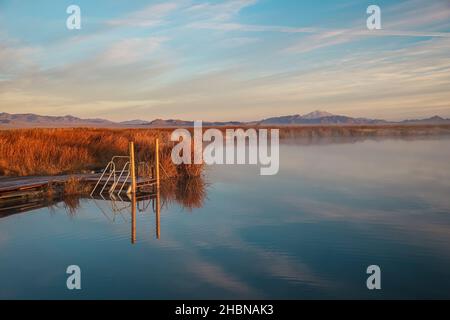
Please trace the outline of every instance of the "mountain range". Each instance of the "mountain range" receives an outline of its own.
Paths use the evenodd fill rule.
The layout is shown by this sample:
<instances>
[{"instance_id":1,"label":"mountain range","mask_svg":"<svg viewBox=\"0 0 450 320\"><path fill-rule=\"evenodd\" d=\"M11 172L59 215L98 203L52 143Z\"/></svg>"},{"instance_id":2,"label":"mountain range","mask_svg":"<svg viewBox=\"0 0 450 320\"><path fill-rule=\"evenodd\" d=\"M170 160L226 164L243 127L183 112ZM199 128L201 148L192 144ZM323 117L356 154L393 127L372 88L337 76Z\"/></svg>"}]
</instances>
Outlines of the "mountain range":
<instances>
[{"instance_id":1,"label":"mountain range","mask_svg":"<svg viewBox=\"0 0 450 320\"><path fill-rule=\"evenodd\" d=\"M193 125L193 121L180 120L168 119L170 120L157 119L152 121L138 120L140 119L120 122L115 122L103 119L96 118L92 119L83 119L69 115L65 116L45 116L33 114L18 114L0 113L0 128L27 128L44 127L48 128L59 127L89 127L112 128L145 128L150 127L154 128L169 127L188 127ZM292 115L268 118L261 120L246 122L233 121L225 122L203 122L203 126L224 126L267 125L282 126L311 125L371 125L394 124L450 124L450 119L446 119L438 116L424 119L417 119L394 122L378 119L356 118L340 115L336 115L323 111L315 111L304 115Z\"/></svg>"}]
</instances>

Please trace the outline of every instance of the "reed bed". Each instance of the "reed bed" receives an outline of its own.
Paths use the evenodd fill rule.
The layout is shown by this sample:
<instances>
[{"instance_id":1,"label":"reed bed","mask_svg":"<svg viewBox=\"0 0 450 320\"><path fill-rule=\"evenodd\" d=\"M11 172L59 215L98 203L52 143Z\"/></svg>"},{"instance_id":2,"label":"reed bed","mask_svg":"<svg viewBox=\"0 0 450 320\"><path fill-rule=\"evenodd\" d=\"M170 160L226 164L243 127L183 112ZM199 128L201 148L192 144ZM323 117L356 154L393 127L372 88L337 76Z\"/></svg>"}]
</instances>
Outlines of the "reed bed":
<instances>
[{"instance_id":1,"label":"reed bed","mask_svg":"<svg viewBox=\"0 0 450 320\"><path fill-rule=\"evenodd\" d=\"M134 141L136 150L136 160L141 161L154 161L155 153L155 142L158 137L160 143L160 161L162 168L162 177L198 176L202 170L203 165L186 165L178 166L174 165L171 159L171 153L174 143L169 140L171 130L161 129L94 129L82 128L60 129L21 129L0 131L0 176L24 176L84 173L101 169L116 155L128 155L128 141Z\"/></svg>"}]
</instances>

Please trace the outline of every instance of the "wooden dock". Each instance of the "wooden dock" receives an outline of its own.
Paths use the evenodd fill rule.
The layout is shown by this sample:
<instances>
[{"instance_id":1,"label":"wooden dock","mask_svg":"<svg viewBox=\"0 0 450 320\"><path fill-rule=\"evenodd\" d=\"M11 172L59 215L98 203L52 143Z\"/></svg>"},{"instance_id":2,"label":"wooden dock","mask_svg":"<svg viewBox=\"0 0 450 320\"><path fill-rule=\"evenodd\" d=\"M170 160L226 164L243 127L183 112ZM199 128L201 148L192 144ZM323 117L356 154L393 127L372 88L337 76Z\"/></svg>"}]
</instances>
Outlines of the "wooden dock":
<instances>
[{"instance_id":1,"label":"wooden dock","mask_svg":"<svg viewBox=\"0 0 450 320\"><path fill-rule=\"evenodd\" d=\"M94 185L99 179L101 175L99 174L76 174L72 175L47 176L37 177L26 177L4 178L0 178L0 201L23 196L32 196L41 192L42 192L52 186L62 185L72 178L76 178L83 182ZM153 186L157 183L156 179L140 177L136 179L136 190L138 191L145 187ZM107 187L112 185L114 181L103 178L100 183L102 185L106 184ZM131 184L131 181L125 181L125 178L121 178L119 182L121 184L125 183L125 192Z\"/></svg>"},{"instance_id":2,"label":"wooden dock","mask_svg":"<svg viewBox=\"0 0 450 320\"><path fill-rule=\"evenodd\" d=\"M93 196L98 193L103 194L114 193L118 194L123 193L133 194L142 193L155 193L159 187L159 142L156 138L155 161L155 165L143 162L137 163L135 158L134 143L129 143L129 156L114 156L101 173L95 174L81 174L50 176L28 177L18 177L12 178L0 177L0 208L2 203L13 201L20 199L30 199L43 196L53 192L64 194L64 189L65 185L70 179L75 178L84 184L92 185L90 196ZM147 169L144 174L139 175L139 168Z\"/></svg>"},{"instance_id":3,"label":"wooden dock","mask_svg":"<svg viewBox=\"0 0 450 320\"><path fill-rule=\"evenodd\" d=\"M0 178L0 201L12 198L15 198L28 195L31 196L42 192L52 186L59 185L63 184L73 177L77 178L81 180L86 179L95 179L96 176L98 180L99 175L95 174L76 174L72 175L47 176L31 177L24 177L4 178Z\"/></svg>"}]
</instances>

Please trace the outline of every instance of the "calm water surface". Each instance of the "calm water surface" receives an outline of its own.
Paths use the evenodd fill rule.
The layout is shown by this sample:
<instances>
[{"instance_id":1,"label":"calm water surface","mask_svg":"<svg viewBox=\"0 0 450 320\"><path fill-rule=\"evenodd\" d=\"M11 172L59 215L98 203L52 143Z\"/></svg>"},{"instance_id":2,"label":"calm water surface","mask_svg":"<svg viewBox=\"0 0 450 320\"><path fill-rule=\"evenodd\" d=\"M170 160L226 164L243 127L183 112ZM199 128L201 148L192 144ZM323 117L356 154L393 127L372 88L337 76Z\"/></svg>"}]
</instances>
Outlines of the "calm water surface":
<instances>
[{"instance_id":1,"label":"calm water surface","mask_svg":"<svg viewBox=\"0 0 450 320\"><path fill-rule=\"evenodd\" d=\"M0 218L0 298L58 298L62 299L95 298L205 299L266 298L374 298L450 298L450 139L409 140L388 140L305 144L298 140L282 146L280 174L270 177L259 176L259 169L251 166L220 166L208 168L206 174L207 187L192 185L188 187L190 194L185 198L181 187L164 197L160 217L158 240L156 216L148 202L140 202L136 218L136 242L132 245L132 221L128 202L82 199L76 204L60 204ZM373 264L380 265L382 272L382 290L375 292L366 289L366 267ZM82 291L66 290L66 267L73 264L80 265L82 272Z\"/></svg>"}]
</instances>

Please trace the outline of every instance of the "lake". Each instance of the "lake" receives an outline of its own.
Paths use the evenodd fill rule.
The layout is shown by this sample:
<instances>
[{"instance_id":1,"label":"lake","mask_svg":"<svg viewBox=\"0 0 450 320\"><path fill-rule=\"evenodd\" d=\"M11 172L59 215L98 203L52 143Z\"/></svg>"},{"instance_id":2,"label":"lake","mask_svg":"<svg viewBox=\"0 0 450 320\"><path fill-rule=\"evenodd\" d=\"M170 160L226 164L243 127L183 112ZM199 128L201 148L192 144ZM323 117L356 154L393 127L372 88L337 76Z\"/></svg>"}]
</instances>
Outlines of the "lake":
<instances>
[{"instance_id":1,"label":"lake","mask_svg":"<svg viewBox=\"0 0 450 320\"><path fill-rule=\"evenodd\" d=\"M343 139L306 141L299 139L285 142L280 148L280 173L274 176L260 176L257 166L213 166L206 169L204 180L162 188L160 216L153 211L154 201L141 200L134 220L131 215L130 202L121 200L75 199L0 218L0 299L93 299L97 298L128 299L358 299L381 299L450 298L450 139L387 139L378 140L351 140ZM66 286L66 267L77 264L81 269L81 290L68 290ZM366 286L366 268L377 264L381 269L381 290L368 290Z\"/></svg>"}]
</instances>

